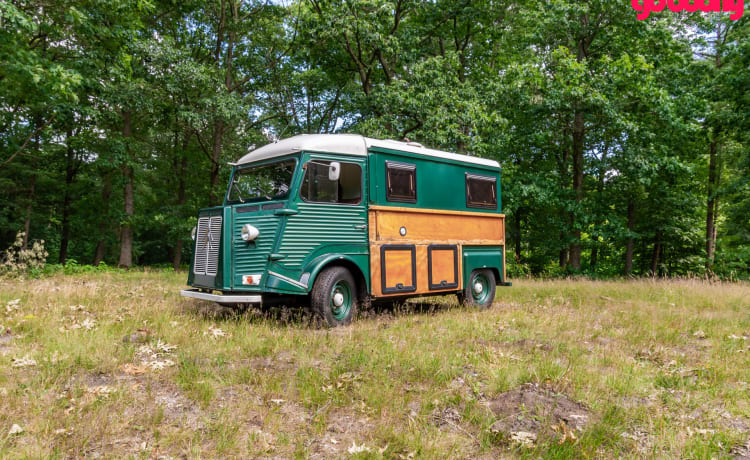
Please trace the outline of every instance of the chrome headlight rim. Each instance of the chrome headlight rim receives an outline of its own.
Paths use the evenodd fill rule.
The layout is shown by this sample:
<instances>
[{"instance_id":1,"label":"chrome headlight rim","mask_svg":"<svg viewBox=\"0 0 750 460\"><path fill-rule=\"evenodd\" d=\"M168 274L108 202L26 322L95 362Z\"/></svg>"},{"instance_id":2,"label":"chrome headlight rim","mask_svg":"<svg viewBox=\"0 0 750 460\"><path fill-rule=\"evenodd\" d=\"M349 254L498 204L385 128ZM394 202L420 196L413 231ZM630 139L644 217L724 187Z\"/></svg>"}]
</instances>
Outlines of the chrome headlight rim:
<instances>
[{"instance_id":1,"label":"chrome headlight rim","mask_svg":"<svg viewBox=\"0 0 750 460\"><path fill-rule=\"evenodd\" d=\"M241 237L243 241L248 242L255 240L259 235L259 230L251 224L244 224L241 230Z\"/></svg>"},{"instance_id":2,"label":"chrome headlight rim","mask_svg":"<svg viewBox=\"0 0 750 460\"><path fill-rule=\"evenodd\" d=\"M191 238L194 242L196 240L197 232L197 226L194 226L191 231Z\"/></svg>"}]
</instances>

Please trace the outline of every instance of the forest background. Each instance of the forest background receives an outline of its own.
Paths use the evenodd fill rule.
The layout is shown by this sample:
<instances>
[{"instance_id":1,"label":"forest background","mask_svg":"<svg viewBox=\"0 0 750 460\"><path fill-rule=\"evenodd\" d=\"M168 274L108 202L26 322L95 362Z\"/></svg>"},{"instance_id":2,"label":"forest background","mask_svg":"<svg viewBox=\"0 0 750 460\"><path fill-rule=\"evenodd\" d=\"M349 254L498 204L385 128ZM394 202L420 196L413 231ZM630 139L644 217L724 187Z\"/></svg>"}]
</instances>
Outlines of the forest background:
<instances>
[{"instance_id":1,"label":"forest background","mask_svg":"<svg viewBox=\"0 0 750 460\"><path fill-rule=\"evenodd\" d=\"M190 262L191 232L199 208L221 203L232 162L253 147L301 133L357 132L371 137L415 140L430 147L496 159L503 167L502 204L507 217L509 271L513 276L581 273L594 277L712 275L729 278L750 277L750 14L734 22L724 13L654 13L641 22L627 0L435 1L329 0L266 2L251 0L33 0L1 0L0 5L0 249L11 246L21 231L20 247L44 239L49 263L182 266Z\"/></svg>"}]
</instances>

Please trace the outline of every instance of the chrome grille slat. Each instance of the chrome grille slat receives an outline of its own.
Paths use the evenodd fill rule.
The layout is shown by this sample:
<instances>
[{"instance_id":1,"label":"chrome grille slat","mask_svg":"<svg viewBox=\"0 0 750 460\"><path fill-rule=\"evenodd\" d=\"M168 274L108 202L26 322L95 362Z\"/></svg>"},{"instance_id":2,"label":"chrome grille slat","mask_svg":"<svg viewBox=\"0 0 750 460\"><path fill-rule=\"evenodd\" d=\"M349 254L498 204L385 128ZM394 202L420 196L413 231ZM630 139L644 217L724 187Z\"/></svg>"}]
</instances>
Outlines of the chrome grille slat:
<instances>
[{"instance_id":1,"label":"chrome grille slat","mask_svg":"<svg viewBox=\"0 0 750 460\"><path fill-rule=\"evenodd\" d=\"M218 269L218 258L222 219L221 215L212 217L199 217L198 222L196 236L196 246L193 273L199 275L216 276Z\"/></svg>"},{"instance_id":2,"label":"chrome grille slat","mask_svg":"<svg viewBox=\"0 0 750 460\"><path fill-rule=\"evenodd\" d=\"M206 276L216 276L218 268L218 263L219 245L222 221L222 217L218 216L210 218L210 224L211 244L207 252Z\"/></svg>"}]
</instances>

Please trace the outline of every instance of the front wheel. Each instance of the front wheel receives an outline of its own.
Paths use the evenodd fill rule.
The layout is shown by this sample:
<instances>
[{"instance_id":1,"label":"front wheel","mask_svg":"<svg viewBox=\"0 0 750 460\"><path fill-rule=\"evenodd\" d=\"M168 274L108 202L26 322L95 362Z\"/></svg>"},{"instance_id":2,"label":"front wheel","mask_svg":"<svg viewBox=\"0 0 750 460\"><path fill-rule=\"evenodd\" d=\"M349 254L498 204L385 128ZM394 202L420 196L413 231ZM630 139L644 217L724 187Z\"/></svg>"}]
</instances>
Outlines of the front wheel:
<instances>
[{"instance_id":1,"label":"front wheel","mask_svg":"<svg viewBox=\"0 0 750 460\"><path fill-rule=\"evenodd\" d=\"M485 309L490 307L494 301L496 288L496 282L494 274L490 269L479 269L472 271L469 281L462 291L458 293L459 302L468 305L475 306L481 309Z\"/></svg>"},{"instance_id":2,"label":"front wheel","mask_svg":"<svg viewBox=\"0 0 750 460\"><path fill-rule=\"evenodd\" d=\"M310 300L312 309L325 320L329 327L349 325L357 312L358 302L356 284L352 275L346 268L334 266L323 270L318 276L313 287Z\"/></svg>"}]
</instances>

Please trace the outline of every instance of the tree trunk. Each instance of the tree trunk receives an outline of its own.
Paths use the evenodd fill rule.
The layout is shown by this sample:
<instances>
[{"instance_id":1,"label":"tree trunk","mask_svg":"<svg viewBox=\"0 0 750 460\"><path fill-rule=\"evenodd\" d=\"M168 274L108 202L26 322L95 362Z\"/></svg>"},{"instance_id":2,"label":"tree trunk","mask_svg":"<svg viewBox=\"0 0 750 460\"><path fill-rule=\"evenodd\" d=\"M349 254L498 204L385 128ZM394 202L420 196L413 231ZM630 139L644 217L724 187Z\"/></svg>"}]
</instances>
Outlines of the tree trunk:
<instances>
[{"instance_id":1,"label":"tree trunk","mask_svg":"<svg viewBox=\"0 0 750 460\"><path fill-rule=\"evenodd\" d=\"M124 210L127 220L120 228L120 254L118 266L128 268L132 266L133 233L132 224L132 218L134 215L134 171L128 162L130 161L130 142L132 134L131 115L129 111L123 111L122 115L123 121L123 128L122 132L125 144L126 155L126 159L121 168L121 172L125 181L124 190Z\"/></svg>"},{"instance_id":2,"label":"tree trunk","mask_svg":"<svg viewBox=\"0 0 750 460\"><path fill-rule=\"evenodd\" d=\"M24 230L23 243L22 248L27 250L28 245L30 229L31 215L35 198L35 191L36 175L37 174L33 173L29 180L30 184L29 199L25 212Z\"/></svg>"},{"instance_id":3,"label":"tree trunk","mask_svg":"<svg viewBox=\"0 0 750 460\"><path fill-rule=\"evenodd\" d=\"M606 161L608 154L609 145L605 142L604 148L602 149L601 158L599 162L597 190L597 198L598 208L601 209L604 201L603 193L604 187L604 182L606 171ZM590 258L590 268L593 269L597 266L599 253L599 233L595 230L602 225L601 215L598 211L594 225L594 230L592 233L592 239L593 241Z\"/></svg>"},{"instance_id":4,"label":"tree trunk","mask_svg":"<svg viewBox=\"0 0 750 460\"><path fill-rule=\"evenodd\" d=\"M520 264L521 260L521 222L520 209L515 212L513 225L514 225L515 247L515 261Z\"/></svg>"},{"instance_id":5,"label":"tree trunk","mask_svg":"<svg viewBox=\"0 0 750 460\"><path fill-rule=\"evenodd\" d=\"M99 222L97 226L99 235L103 235L107 228L106 222L108 218L109 208L109 201L111 196L112 186L112 179L111 174L107 173L104 179L104 186L102 192L102 201L103 205L102 212L103 218L99 220ZM106 247L106 241L104 237L100 236L96 246L93 265L97 266L103 261Z\"/></svg>"},{"instance_id":6,"label":"tree trunk","mask_svg":"<svg viewBox=\"0 0 750 460\"><path fill-rule=\"evenodd\" d=\"M221 153L223 137L224 123L221 119L214 122L214 131L213 135L211 159L212 161L210 173L209 204L209 206L214 206L218 204L216 189L217 189L220 169L219 164Z\"/></svg>"},{"instance_id":7,"label":"tree trunk","mask_svg":"<svg viewBox=\"0 0 750 460\"><path fill-rule=\"evenodd\" d=\"M627 240L625 258L624 274L627 275L631 274L633 263L633 257L634 241L632 235L629 235ZM633 199L629 197L627 211L627 228L629 233L633 232L635 216L635 208Z\"/></svg>"},{"instance_id":8,"label":"tree trunk","mask_svg":"<svg viewBox=\"0 0 750 460\"><path fill-rule=\"evenodd\" d=\"M560 250L559 255L559 266L562 268L566 267L568 263L568 248L564 248ZM565 236L564 234L561 234L561 240L564 240Z\"/></svg>"},{"instance_id":9,"label":"tree trunk","mask_svg":"<svg viewBox=\"0 0 750 460\"><path fill-rule=\"evenodd\" d=\"M75 153L71 145L72 130L69 129L66 134L66 165L65 186L62 210L62 228L60 248L59 252L58 263L65 265L67 259L67 255L70 236L70 215L71 193L71 188L75 174L75 168L74 164L75 158Z\"/></svg>"},{"instance_id":10,"label":"tree trunk","mask_svg":"<svg viewBox=\"0 0 750 460\"><path fill-rule=\"evenodd\" d=\"M185 176L188 165L187 151L189 138L186 132L183 137L183 141L181 155L181 159L178 170L178 198L177 202L178 206L178 217L182 214L182 210L186 201L186 185ZM173 267L175 271L179 270L181 262L181 255L184 243L182 238L178 237L173 251L172 258Z\"/></svg>"},{"instance_id":11,"label":"tree trunk","mask_svg":"<svg viewBox=\"0 0 750 460\"><path fill-rule=\"evenodd\" d=\"M41 143L39 131L42 131L37 129L34 144L34 149L36 153L35 159L32 164L32 174L29 180L29 200L25 210L24 233L22 248L27 250L30 234L30 226L33 207L35 200L35 193L37 163L36 159L38 159L41 146ZM35 123L36 126L41 126L41 121L37 120Z\"/></svg>"},{"instance_id":12,"label":"tree trunk","mask_svg":"<svg viewBox=\"0 0 750 460\"><path fill-rule=\"evenodd\" d=\"M713 266L716 240L716 214L717 206L716 193L718 188L717 157L717 142L714 136L711 142L709 152L709 164L707 190L707 205L706 228L706 268L709 269Z\"/></svg>"},{"instance_id":13,"label":"tree trunk","mask_svg":"<svg viewBox=\"0 0 750 460\"><path fill-rule=\"evenodd\" d=\"M661 232L657 231L655 235L654 242L654 246L653 250L650 270L651 276L658 276L658 266L660 257L661 247Z\"/></svg>"},{"instance_id":14,"label":"tree trunk","mask_svg":"<svg viewBox=\"0 0 750 460\"><path fill-rule=\"evenodd\" d=\"M580 209L580 204L583 198L583 185L584 141L585 129L583 113L580 109L576 109L574 116L573 131L573 189L575 193L576 208ZM581 231L577 227L577 215L578 210L571 213L571 227L574 239L570 246L569 266L575 270L580 270L581 266Z\"/></svg>"}]
</instances>

